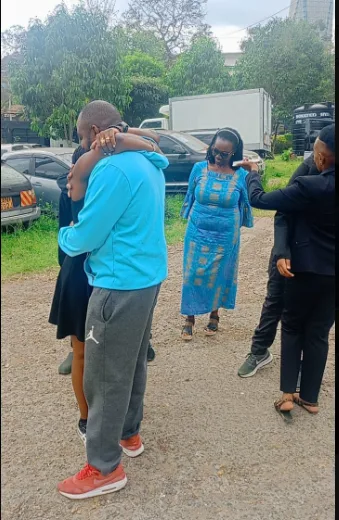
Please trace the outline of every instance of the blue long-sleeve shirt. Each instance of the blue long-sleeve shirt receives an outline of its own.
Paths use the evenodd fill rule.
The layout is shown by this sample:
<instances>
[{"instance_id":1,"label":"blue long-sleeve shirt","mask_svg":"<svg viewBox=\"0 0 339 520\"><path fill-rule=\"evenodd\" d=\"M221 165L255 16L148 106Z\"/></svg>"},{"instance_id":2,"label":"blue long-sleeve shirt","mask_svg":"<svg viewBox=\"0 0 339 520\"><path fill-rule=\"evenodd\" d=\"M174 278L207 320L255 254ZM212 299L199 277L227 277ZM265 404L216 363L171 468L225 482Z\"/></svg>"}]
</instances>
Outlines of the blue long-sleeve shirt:
<instances>
[{"instance_id":1,"label":"blue long-sleeve shirt","mask_svg":"<svg viewBox=\"0 0 339 520\"><path fill-rule=\"evenodd\" d=\"M150 287L160 283L167 277L167 250L164 231L165 199L165 182L162 168L168 167L168 161L164 156L154 153L127 152L103 159L97 164L90 176L83 209L79 214L79 222L73 227L62 228L59 233L59 245L66 254L72 257L84 253L89 253L85 263L85 269L90 285L101 288L120 290L134 290Z\"/></svg>"}]
</instances>

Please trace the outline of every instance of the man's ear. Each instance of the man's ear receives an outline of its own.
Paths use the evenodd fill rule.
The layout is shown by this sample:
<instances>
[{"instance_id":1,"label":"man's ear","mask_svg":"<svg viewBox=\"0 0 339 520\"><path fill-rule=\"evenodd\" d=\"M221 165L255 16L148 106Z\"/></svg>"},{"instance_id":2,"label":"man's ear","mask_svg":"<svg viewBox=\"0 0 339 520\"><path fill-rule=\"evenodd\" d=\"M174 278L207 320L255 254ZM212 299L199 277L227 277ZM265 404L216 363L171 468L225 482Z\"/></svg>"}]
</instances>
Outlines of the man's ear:
<instances>
[{"instance_id":1,"label":"man's ear","mask_svg":"<svg viewBox=\"0 0 339 520\"><path fill-rule=\"evenodd\" d=\"M94 135L96 135L100 133L100 132L99 128L95 125L92 125L91 129L94 133Z\"/></svg>"}]
</instances>

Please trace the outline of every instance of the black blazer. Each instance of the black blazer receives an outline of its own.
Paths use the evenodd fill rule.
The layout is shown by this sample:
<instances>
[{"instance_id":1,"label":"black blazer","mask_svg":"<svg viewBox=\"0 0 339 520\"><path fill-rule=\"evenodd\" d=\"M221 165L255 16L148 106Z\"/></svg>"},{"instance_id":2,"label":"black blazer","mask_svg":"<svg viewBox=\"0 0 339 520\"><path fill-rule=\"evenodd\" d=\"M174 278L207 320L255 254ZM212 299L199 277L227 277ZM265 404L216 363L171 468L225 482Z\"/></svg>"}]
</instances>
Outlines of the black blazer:
<instances>
[{"instance_id":1,"label":"black blazer","mask_svg":"<svg viewBox=\"0 0 339 520\"><path fill-rule=\"evenodd\" d=\"M321 174L297 178L293 184L283 189L274 191L270 193L265 193L258 173L254 172L248 174L246 178L250 203L254 207L269 210L277 210L284 213L294 213L293 235L290 242L291 252L291 272L308 272L325 275L335 275L335 172L334 167Z\"/></svg>"},{"instance_id":2,"label":"black blazer","mask_svg":"<svg viewBox=\"0 0 339 520\"><path fill-rule=\"evenodd\" d=\"M280 258L286 258L291 259L290 243L293 238L294 220L294 214L285 214L277 211L274 218L274 246L272 252L272 256L276 262ZM313 152L304 162L300 164L290 179L287 185L288 186L294 183L297 178L301 176L313 175L317 175L320 173L315 165Z\"/></svg>"}]
</instances>

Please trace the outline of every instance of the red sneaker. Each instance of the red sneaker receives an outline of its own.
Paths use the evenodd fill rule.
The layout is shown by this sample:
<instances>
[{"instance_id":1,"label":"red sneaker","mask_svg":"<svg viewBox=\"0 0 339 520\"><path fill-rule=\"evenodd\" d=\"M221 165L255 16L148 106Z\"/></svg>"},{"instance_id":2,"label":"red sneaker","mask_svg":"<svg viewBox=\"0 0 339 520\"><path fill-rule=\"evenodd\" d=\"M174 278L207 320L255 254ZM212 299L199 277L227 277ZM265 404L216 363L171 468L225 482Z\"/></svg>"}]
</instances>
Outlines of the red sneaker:
<instances>
[{"instance_id":1,"label":"red sneaker","mask_svg":"<svg viewBox=\"0 0 339 520\"><path fill-rule=\"evenodd\" d=\"M132 458L136 457L140 455L144 452L144 446L142 442L142 440L139 434L137 434L125 440L121 440L120 443L124 453L128 456Z\"/></svg>"},{"instance_id":2,"label":"red sneaker","mask_svg":"<svg viewBox=\"0 0 339 520\"><path fill-rule=\"evenodd\" d=\"M89 498L118 491L125 487L127 480L124 470L121 464L111 473L105 476L103 475L96 469L87 463L83 469L80 472L58 484L58 491L64 496L70 499L76 499L74 500Z\"/></svg>"}]
</instances>

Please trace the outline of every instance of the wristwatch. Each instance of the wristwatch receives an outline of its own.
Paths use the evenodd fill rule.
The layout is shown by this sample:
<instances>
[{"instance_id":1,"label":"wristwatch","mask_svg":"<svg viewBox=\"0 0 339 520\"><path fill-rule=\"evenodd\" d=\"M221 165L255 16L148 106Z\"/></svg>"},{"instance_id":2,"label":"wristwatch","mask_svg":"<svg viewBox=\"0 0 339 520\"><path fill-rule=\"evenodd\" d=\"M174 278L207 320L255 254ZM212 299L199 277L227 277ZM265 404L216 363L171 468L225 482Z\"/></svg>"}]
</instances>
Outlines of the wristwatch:
<instances>
[{"instance_id":1,"label":"wristwatch","mask_svg":"<svg viewBox=\"0 0 339 520\"><path fill-rule=\"evenodd\" d=\"M120 133L127 133L129 128L129 125L123 121L116 125L112 125L108 127L108 129L113 128L114 128L118 129Z\"/></svg>"},{"instance_id":2,"label":"wristwatch","mask_svg":"<svg viewBox=\"0 0 339 520\"><path fill-rule=\"evenodd\" d=\"M125 121L124 123L123 121L116 126L119 128L120 128L122 133L127 133L129 128L129 126Z\"/></svg>"}]
</instances>

